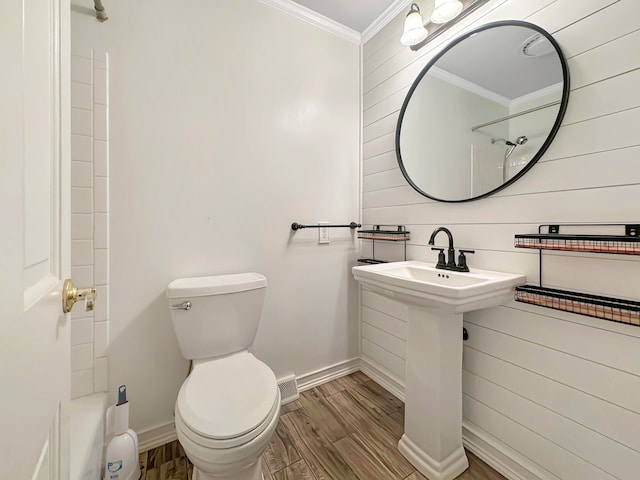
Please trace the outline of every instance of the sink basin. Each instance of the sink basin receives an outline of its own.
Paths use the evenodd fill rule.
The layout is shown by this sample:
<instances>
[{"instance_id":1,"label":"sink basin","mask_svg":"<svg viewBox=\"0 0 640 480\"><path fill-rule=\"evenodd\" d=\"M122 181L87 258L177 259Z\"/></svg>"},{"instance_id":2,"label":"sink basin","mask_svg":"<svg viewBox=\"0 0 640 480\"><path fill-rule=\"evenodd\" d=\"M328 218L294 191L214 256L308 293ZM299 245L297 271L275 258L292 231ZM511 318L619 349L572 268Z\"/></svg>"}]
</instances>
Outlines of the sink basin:
<instances>
[{"instance_id":1,"label":"sink basin","mask_svg":"<svg viewBox=\"0 0 640 480\"><path fill-rule=\"evenodd\" d=\"M495 307L512 299L515 286L524 284L527 278L523 275L474 269L469 272L459 272L437 269L430 264L418 261L405 261L353 267L354 278L373 291L394 299L426 307L458 313L484 308Z\"/></svg>"}]
</instances>

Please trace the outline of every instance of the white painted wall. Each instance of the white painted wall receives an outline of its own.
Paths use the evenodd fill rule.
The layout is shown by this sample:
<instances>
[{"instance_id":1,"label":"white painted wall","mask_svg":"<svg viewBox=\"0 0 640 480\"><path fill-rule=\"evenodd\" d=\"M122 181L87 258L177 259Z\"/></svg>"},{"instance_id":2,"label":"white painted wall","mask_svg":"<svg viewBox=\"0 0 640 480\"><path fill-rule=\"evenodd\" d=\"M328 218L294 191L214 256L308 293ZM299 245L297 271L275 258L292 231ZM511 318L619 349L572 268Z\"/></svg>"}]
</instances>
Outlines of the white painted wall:
<instances>
[{"instance_id":1,"label":"white painted wall","mask_svg":"<svg viewBox=\"0 0 640 480\"><path fill-rule=\"evenodd\" d=\"M357 288L349 273L356 256L355 242L350 231L331 230L332 244L318 247L316 231L291 232L290 223L326 221L347 223L358 218L359 98L359 47L253 0L176 2L168 0L111 2L106 6L110 20L97 24L88 2L75 0L72 13L72 44L110 51L110 256L110 392L124 382L130 394L132 427L140 431L172 423L175 398L188 369L178 349L163 290L176 277L249 271L264 273L269 282L263 316L253 351L281 376L291 373L301 375L358 356Z\"/></svg>"},{"instance_id":2,"label":"white painted wall","mask_svg":"<svg viewBox=\"0 0 640 480\"><path fill-rule=\"evenodd\" d=\"M472 267L525 273L532 284L538 281L538 253L513 248L513 234L535 232L538 224L552 222L637 222L640 187L640 137L636 128L640 120L640 56L629 54L640 49L640 5L633 0L590 0L576 3L569 0L493 0L416 54L398 42L404 15L400 15L363 47L363 85L363 222L368 223L404 223L412 233L408 257L436 263L436 254L425 246L430 233L441 224L451 228L457 247L477 250L468 260ZM513 478L564 479L637 479L640 461L640 328L513 302L502 307L478 311L464 316L470 339L465 343L463 379L465 442ZM520 18L537 24L554 34L569 61L572 91L565 120L553 144L538 164L515 184L488 198L464 204L442 204L420 196L403 181L395 160L393 132L401 104L414 78L437 51L458 33L489 21ZM546 285L639 300L640 264L637 258L606 255L544 254L544 272ZM404 343L406 339L406 314L401 305L367 292L362 297L362 353L368 367L401 391L404 380ZM381 258L394 255L394 245L383 247L380 241L375 252Z\"/></svg>"}]
</instances>

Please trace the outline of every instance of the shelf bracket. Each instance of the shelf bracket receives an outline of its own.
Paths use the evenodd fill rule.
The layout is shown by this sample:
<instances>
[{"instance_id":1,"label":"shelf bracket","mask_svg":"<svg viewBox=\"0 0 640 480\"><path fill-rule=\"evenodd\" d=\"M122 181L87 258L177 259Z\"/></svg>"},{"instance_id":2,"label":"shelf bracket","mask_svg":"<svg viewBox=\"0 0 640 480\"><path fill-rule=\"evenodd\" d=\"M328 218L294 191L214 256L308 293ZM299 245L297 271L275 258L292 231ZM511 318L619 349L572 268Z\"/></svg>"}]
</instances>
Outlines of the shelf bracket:
<instances>
[{"instance_id":1,"label":"shelf bracket","mask_svg":"<svg viewBox=\"0 0 640 480\"><path fill-rule=\"evenodd\" d=\"M640 224L628 224L626 225L625 226L625 234L626 236L635 237L640 237Z\"/></svg>"}]
</instances>

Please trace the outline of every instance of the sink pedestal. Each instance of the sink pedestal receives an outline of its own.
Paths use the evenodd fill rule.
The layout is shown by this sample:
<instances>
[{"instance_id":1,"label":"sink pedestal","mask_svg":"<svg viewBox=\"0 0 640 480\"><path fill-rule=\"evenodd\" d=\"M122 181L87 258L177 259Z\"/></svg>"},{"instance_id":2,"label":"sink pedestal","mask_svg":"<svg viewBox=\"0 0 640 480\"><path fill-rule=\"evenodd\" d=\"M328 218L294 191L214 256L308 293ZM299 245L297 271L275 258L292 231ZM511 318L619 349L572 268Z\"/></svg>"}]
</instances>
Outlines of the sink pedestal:
<instances>
[{"instance_id":1,"label":"sink pedestal","mask_svg":"<svg viewBox=\"0 0 640 480\"><path fill-rule=\"evenodd\" d=\"M398 445L399 450L416 468L430 480L452 480L469 466L462 444L462 388L463 312L493 307L509 302L513 297L514 287L525 283L526 279L523 275L475 269L465 272L444 271L419 261L406 261L353 267L354 277L371 291L406 304L409 314L406 364L405 431Z\"/></svg>"},{"instance_id":2,"label":"sink pedestal","mask_svg":"<svg viewBox=\"0 0 640 480\"><path fill-rule=\"evenodd\" d=\"M445 312L409 304L409 313L406 368L405 432L398 444L399 451L424 475L431 480L452 480L468 468L468 462L462 443L462 345L463 314Z\"/></svg>"}]
</instances>

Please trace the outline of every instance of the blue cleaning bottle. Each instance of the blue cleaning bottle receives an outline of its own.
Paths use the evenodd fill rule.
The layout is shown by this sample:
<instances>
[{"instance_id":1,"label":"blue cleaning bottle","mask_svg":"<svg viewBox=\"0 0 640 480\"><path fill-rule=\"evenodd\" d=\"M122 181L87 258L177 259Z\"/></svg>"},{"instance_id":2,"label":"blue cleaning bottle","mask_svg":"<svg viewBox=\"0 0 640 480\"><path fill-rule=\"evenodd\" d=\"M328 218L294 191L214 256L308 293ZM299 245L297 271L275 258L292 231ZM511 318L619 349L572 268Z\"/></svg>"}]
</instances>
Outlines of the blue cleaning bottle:
<instances>
[{"instance_id":1,"label":"blue cleaning bottle","mask_svg":"<svg viewBox=\"0 0 640 480\"><path fill-rule=\"evenodd\" d=\"M136 433L129 428L129 405L126 395L126 385L121 385L118 391L118 403L108 408L112 411L107 413L107 420L110 416L113 420L113 425L114 435L108 444L105 463L104 480L138 480L142 477L139 466L138 447L138 441Z\"/></svg>"}]
</instances>

